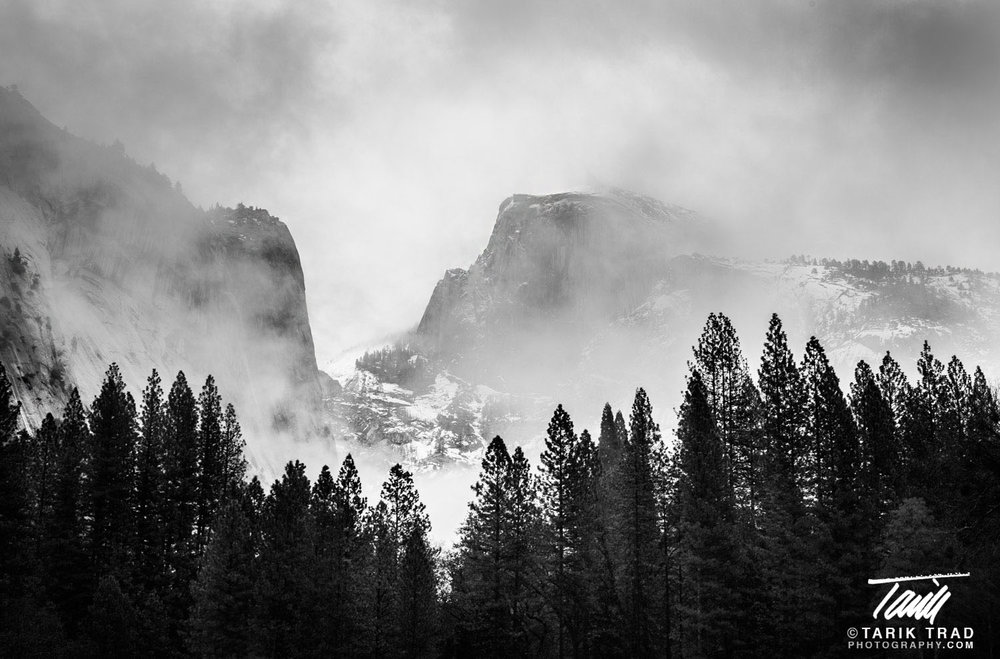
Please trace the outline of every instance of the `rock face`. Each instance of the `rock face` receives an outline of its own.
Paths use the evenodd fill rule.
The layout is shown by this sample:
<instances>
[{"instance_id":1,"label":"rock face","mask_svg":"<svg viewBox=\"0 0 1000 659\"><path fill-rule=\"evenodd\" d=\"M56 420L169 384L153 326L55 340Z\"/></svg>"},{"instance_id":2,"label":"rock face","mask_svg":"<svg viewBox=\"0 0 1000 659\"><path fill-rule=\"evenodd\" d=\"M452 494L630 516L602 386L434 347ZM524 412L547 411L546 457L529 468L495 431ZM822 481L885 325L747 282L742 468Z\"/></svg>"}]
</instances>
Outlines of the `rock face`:
<instances>
[{"instance_id":1,"label":"rock face","mask_svg":"<svg viewBox=\"0 0 1000 659\"><path fill-rule=\"evenodd\" d=\"M153 367L158 368L167 388L178 370L184 370L192 387L199 387L207 373L215 375L224 396L236 404L252 449L277 432L292 431L301 436L319 433L320 384L305 301L303 276L296 247L287 226L261 209L217 207L207 212L194 208L166 177L127 158L120 146L104 147L81 140L52 125L14 91L0 89L0 358L13 377L27 427L35 425L44 413L60 407L72 386L78 386L86 403L96 393L109 362L117 362L136 395Z\"/></svg>"},{"instance_id":2,"label":"rock face","mask_svg":"<svg viewBox=\"0 0 1000 659\"><path fill-rule=\"evenodd\" d=\"M888 350L910 371L925 339L941 360L957 353L968 365L982 364L989 375L1000 376L1000 277L977 271L896 263L840 262L798 258L777 262L754 262L697 255L711 251L711 232L696 214L617 190L607 194L516 195L502 202L488 246L468 270L450 269L436 286L416 331L400 340L413 357L424 361L425 381L436 383L425 392L417 385L395 383L365 359L354 370L336 374L346 387L333 401L343 434L368 444L387 446L408 461L435 465L448 458L474 462L487 441L497 432L513 443L538 444L555 403L563 402L580 425L594 427L605 400L627 411L636 386L649 390L664 429L671 428L692 349L710 312L725 312L737 327L750 368L755 371L771 312L779 313L799 355L811 334L820 338L846 386L860 358L876 366ZM468 432L451 435L437 431L454 408L462 408ZM466 391L465 402L447 391Z\"/></svg>"},{"instance_id":3,"label":"rock face","mask_svg":"<svg viewBox=\"0 0 1000 659\"><path fill-rule=\"evenodd\" d=\"M535 383L540 375L533 366L552 357L565 360L579 354L587 335L610 318L639 304L662 274L671 257L695 250L705 230L693 212L620 191L605 194L568 193L544 196L515 195L503 201L488 246L468 270L449 270L436 288L416 332L433 352L465 375L495 384L522 379L527 370Z\"/></svg>"}]
</instances>

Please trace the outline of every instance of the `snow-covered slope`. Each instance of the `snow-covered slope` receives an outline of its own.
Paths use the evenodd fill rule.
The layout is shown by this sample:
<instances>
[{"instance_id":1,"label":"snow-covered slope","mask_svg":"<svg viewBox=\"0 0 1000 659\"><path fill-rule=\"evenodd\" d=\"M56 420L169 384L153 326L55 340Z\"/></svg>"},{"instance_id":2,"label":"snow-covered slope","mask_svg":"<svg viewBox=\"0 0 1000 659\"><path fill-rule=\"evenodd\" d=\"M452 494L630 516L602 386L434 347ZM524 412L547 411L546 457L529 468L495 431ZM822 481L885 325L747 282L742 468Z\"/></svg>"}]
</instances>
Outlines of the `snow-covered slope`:
<instances>
[{"instance_id":1,"label":"snow-covered slope","mask_svg":"<svg viewBox=\"0 0 1000 659\"><path fill-rule=\"evenodd\" d=\"M679 389L686 360L708 313L719 310L733 318L751 366L755 366L771 312L781 315L793 346L801 348L812 334L820 338L843 381L850 377L857 362L863 359L876 366L889 351L909 370L926 339L941 358L955 354L967 362L982 364L990 373L1000 374L1000 324L1000 276L970 270L932 269L898 263L894 271L890 264L793 259L780 262L750 262L719 258L685 256L672 259L667 275L657 283L645 301L611 321L587 346L581 369L586 372L618 371L634 382L660 383L657 372L672 378L674 390ZM610 354L614 363L601 362Z\"/></svg>"},{"instance_id":2,"label":"snow-covered slope","mask_svg":"<svg viewBox=\"0 0 1000 659\"><path fill-rule=\"evenodd\" d=\"M476 385L448 371L445 365L431 362L421 356L413 356L412 361L419 364L420 371L401 379L364 363L346 370L343 363L332 363L327 369L337 383L335 392L326 399L333 434L349 449L354 447L376 451L387 461L401 461L420 470L435 469L455 463L477 465L489 439L498 434L506 436L521 428L540 404L547 404L547 400L504 393L482 384ZM388 346L387 350L406 350L401 346Z\"/></svg>"},{"instance_id":3,"label":"snow-covered slope","mask_svg":"<svg viewBox=\"0 0 1000 659\"><path fill-rule=\"evenodd\" d=\"M626 410L637 385L648 389L664 428L671 428L692 348L709 312L722 312L734 319L751 369L755 369L771 313L781 314L793 346L801 350L812 334L821 340L846 385L859 359L876 365L888 350L910 371L925 339L943 359L955 353L969 364L982 364L989 374L1000 375L1000 276L955 268L929 269L919 264L819 261L800 257L782 261L756 262L696 255L708 234L697 215L617 190L607 194L516 195L502 202L488 247L468 270L449 269L433 292L417 331L401 340L410 359L422 363L424 385L406 387L389 381L377 363L338 369L343 392L327 401L342 433L368 445L387 447L414 465L476 460L483 445L495 433L537 451L554 404L562 401L580 426L595 427L604 401Z\"/></svg>"}]
</instances>

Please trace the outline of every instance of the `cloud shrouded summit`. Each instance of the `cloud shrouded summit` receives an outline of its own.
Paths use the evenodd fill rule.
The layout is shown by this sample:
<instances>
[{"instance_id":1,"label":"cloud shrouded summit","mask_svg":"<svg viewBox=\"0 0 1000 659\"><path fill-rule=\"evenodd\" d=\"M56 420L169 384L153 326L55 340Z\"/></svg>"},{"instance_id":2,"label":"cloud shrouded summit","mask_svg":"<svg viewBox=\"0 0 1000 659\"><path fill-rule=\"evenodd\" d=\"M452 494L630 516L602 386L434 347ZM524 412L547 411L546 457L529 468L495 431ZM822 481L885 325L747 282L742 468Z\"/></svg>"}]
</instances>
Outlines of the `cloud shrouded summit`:
<instances>
[{"instance_id":1,"label":"cloud shrouded summit","mask_svg":"<svg viewBox=\"0 0 1000 659\"><path fill-rule=\"evenodd\" d=\"M470 262L489 236L496 205L512 192L542 193L602 186L627 186L715 217L751 251L782 256L793 251L845 257L902 258L1000 269L991 247L999 239L1000 179L1000 41L995 8L986 2L779 2L755 4L559 2L367 3L36 2L10 0L0 3L0 83L15 84L48 117L89 139L125 142L129 152L178 180L197 204L246 202L267 207L287 221L300 242L321 362L352 343L414 323L443 269Z\"/></svg>"}]
</instances>

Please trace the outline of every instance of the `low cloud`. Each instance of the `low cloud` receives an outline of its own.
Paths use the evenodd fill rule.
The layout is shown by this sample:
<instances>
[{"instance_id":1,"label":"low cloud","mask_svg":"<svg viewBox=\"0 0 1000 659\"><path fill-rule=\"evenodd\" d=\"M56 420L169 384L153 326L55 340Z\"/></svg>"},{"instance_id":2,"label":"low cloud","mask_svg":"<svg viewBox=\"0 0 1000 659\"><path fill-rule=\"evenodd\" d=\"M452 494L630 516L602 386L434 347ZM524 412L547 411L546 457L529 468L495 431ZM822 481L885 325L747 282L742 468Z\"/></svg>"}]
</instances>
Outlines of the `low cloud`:
<instances>
[{"instance_id":1,"label":"low cloud","mask_svg":"<svg viewBox=\"0 0 1000 659\"><path fill-rule=\"evenodd\" d=\"M267 207L290 224L302 254L320 362L353 344L415 324L437 277L448 267L468 265L485 244L500 200L514 192L545 192L605 185L625 185L707 213L756 256L809 252L817 255L911 259L1000 269L993 247L1000 238L1000 91L997 11L990 3L957 1L709 3L691 2L361 2L37 2L10 0L0 5L0 83L13 83L54 122L100 143L121 139L140 161L154 162L201 204L244 202Z\"/></svg>"}]
</instances>

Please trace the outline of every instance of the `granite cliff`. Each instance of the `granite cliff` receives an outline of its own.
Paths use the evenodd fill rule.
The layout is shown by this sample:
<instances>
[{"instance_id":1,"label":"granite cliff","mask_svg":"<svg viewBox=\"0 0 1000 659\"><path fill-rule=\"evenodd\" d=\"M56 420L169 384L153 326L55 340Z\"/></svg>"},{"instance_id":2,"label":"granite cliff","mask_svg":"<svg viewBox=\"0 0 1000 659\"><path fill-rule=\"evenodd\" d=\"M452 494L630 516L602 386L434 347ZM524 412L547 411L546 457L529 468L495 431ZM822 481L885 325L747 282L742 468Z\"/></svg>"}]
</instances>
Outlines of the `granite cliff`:
<instances>
[{"instance_id":1,"label":"granite cliff","mask_svg":"<svg viewBox=\"0 0 1000 659\"><path fill-rule=\"evenodd\" d=\"M34 426L47 411L60 408L72 386L78 386L86 403L96 393L108 363L116 362L136 395L152 368L157 368L168 386L178 370L184 370L194 388L213 373L225 397L238 407L252 453L262 455L270 437L287 432L301 438L322 434L320 374L317 370L305 299L304 280L295 243L286 225L263 209L242 206L204 210L194 207L166 176L127 157L121 145L101 146L78 138L50 123L14 90L0 89L0 359L12 376L26 426Z\"/></svg>"},{"instance_id":2,"label":"granite cliff","mask_svg":"<svg viewBox=\"0 0 1000 659\"><path fill-rule=\"evenodd\" d=\"M401 355L420 366L421 378L412 377L413 369L385 370L383 360L366 358L332 369L331 374L346 386L330 401L343 436L368 444L388 446L407 461L430 466L449 461L474 462L493 434L537 447L555 403L563 402L581 425L593 427L605 400L626 409L637 385L649 391L665 429L670 429L693 346L709 312L724 312L734 321L751 368L755 370L771 312L778 312L799 355L810 335L820 338L845 383L861 358L876 366L889 350L910 372L925 339L942 360L955 353L969 365L982 364L988 375L1000 376L1000 276L956 267L926 267L921 263L844 261L798 257L758 262L711 255L716 235L707 221L692 212L615 189L601 194L514 195L501 204L488 245L468 269L448 269L433 291L419 324L386 354ZM456 431L454 418L466 420Z\"/></svg>"}]
</instances>

